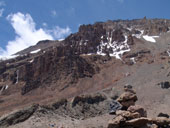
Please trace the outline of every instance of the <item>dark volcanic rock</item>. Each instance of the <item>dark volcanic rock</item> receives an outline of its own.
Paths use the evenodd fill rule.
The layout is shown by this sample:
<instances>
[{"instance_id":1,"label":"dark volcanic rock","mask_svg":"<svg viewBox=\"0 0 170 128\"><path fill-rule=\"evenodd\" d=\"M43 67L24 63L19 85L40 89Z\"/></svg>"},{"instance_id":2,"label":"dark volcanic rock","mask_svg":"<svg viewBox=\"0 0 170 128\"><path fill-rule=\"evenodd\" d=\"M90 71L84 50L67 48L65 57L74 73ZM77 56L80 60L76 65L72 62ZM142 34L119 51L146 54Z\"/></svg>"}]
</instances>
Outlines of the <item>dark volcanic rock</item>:
<instances>
[{"instance_id":1,"label":"dark volcanic rock","mask_svg":"<svg viewBox=\"0 0 170 128\"><path fill-rule=\"evenodd\" d=\"M170 83L167 81L159 83L161 88L163 89L167 89L170 88Z\"/></svg>"},{"instance_id":2,"label":"dark volcanic rock","mask_svg":"<svg viewBox=\"0 0 170 128\"><path fill-rule=\"evenodd\" d=\"M122 109L122 105L118 102L116 101L112 101L110 104L110 109L109 114L115 114L117 110L121 110Z\"/></svg>"},{"instance_id":3,"label":"dark volcanic rock","mask_svg":"<svg viewBox=\"0 0 170 128\"><path fill-rule=\"evenodd\" d=\"M82 103L94 104L104 101L106 98L106 96L100 94L97 94L93 95L87 95L77 96L73 98L72 103L72 107L76 106L77 104Z\"/></svg>"},{"instance_id":4,"label":"dark volcanic rock","mask_svg":"<svg viewBox=\"0 0 170 128\"><path fill-rule=\"evenodd\" d=\"M78 81L79 78L90 77L91 77L97 72L97 68L82 57L78 56L71 56L57 57L57 55L51 53L35 58L34 63L30 63L26 65L25 64L24 71L25 69L23 76L19 79L24 79L25 82L26 80L26 84L22 89L22 94L26 94L26 93L43 85L44 82L48 82L49 85L52 82L51 79L55 80L56 84L62 77L66 77L68 76L70 77L70 81L65 81L69 83L67 84L72 84Z\"/></svg>"},{"instance_id":5,"label":"dark volcanic rock","mask_svg":"<svg viewBox=\"0 0 170 128\"><path fill-rule=\"evenodd\" d=\"M169 118L169 115L164 113L160 113L159 112L158 117L164 117Z\"/></svg>"},{"instance_id":6,"label":"dark volcanic rock","mask_svg":"<svg viewBox=\"0 0 170 128\"><path fill-rule=\"evenodd\" d=\"M65 44L71 47L74 53L75 54L79 55L79 54L96 53L97 51L97 46L100 45L101 40L101 36L106 35L106 30L104 29L102 24L96 23L98 24L92 25L84 25L80 26L79 31L78 33L74 34L72 34L65 39Z\"/></svg>"}]
</instances>

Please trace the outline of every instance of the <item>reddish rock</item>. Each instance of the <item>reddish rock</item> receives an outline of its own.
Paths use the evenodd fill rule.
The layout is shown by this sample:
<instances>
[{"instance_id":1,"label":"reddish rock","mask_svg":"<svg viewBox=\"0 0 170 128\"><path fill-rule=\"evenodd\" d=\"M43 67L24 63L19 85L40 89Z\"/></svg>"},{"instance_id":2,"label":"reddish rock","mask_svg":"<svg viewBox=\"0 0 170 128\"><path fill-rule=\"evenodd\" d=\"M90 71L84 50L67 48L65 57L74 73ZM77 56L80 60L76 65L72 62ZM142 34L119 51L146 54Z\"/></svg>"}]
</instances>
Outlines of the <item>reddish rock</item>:
<instances>
[{"instance_id":1,"label":"reddish rock","mask_svg":"<svg viewBox=\"0 0 170 128\"><path fill-rule=\"evenodd\" d=\"M141 117L147 117L147 112L146 111L142 106L138 105L133 105L135 106L130 106L127 111L128 111L132 113L138 112L139 113Z\"/></svg>"}]
</instances>

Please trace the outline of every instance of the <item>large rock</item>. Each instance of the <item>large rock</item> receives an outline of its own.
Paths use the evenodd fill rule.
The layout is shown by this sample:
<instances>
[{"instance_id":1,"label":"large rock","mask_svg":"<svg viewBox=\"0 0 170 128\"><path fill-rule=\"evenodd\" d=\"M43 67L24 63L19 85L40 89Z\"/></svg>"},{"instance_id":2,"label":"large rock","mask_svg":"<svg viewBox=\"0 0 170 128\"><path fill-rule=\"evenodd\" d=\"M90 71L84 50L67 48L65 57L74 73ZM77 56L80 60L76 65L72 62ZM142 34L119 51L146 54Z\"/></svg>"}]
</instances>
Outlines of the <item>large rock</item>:
<instances>
[{"instance_id":1,"label":"large rock","mask_svg":"<svg viewBox=\"0 0 170 128\"><path fill-rule=\"evenodd\" d=\"M130 106L128 109L129 112L134 113L138 112L139 113L141 117L147 117L147 112L146 111L142 106L138 105L133 105L135 106Z\"/></svg>"},{"instance_id":2,"label":"large rock","mask_svg":"<svg viewBox=\"0 0 170 128\"><path fill-rule=\"evenodd\" d=\"M130 92L126 92L122 94L117 100L117 101L121 103L121 102L133 100L135 103L137 101L137 97L136 94Z\"/></svg>"},{"instance_id":3,"label":"large rock","mask_svg":"<svg viewBox=\"0 0 170 128\"><path fill-rule=\"evenodd\" d=\"M126 120L125 118L120 115L121 116L118 116L113 119L109 121L108 126L107 128L120 128L121 124L123 125Z\"/></svg>"},{"instance_id":4,"label":"large rock","mask_svg":"<svg viewBox=\"0 0 170 128\"><path fill-rule=\"evenodd\" d=\"M165 113L160 113L159 112L158 117L164 117L169 118L169 115Z\"/></svg>"},{"instance_id":5,"label":"large rock","mask_svg":"<svg viewBox=\"0 0 170 128\"><path fill-rule=\"evenodd\" d=\"M122 110L118 110L117 112L116 110L116 115L118 116L122 116L123 117L127 120L135 119L136 118L140 118L141 116L138 112L130 113L132 112Z\"/></svg>"},{"instance_id":6,"label":"large rock","mask_svg":"<svg viewBox=\"0 0 170 128\"><path fill-rule=\"evenodd\" d=\"M125 92L117 99L118 103L119 101L120 103L123 107L127 108L132 105L135 105L136 100L137 102L137 98L136 94L135 94L131 92Z\"/></svg>"}]
</instances>

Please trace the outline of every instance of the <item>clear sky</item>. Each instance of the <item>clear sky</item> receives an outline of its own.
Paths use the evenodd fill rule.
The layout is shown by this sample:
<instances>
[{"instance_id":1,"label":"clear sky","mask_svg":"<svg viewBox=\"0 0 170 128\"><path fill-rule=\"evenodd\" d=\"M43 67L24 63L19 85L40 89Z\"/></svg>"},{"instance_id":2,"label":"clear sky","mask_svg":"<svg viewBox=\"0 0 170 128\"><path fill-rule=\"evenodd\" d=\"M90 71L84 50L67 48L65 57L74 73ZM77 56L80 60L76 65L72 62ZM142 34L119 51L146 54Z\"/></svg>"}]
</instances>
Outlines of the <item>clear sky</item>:
<instances>
[{"instance_id":1,"label":"clear sky","mask_svg":"<svg viewBox=\"0 0 170 128\"><path fill-rule=\"evenodd\" d=\"M163 18L170 19L170 0L0 0L0 57L9 55L29 46L37 43L37 41L45 39L60 39L66 37L68 34L73 33L78 31L78 27L82 24L91 24L98 21L103 21L121 19L135 19L142 18L145 16L148 18Z\"/></svg>"}]
</instances>

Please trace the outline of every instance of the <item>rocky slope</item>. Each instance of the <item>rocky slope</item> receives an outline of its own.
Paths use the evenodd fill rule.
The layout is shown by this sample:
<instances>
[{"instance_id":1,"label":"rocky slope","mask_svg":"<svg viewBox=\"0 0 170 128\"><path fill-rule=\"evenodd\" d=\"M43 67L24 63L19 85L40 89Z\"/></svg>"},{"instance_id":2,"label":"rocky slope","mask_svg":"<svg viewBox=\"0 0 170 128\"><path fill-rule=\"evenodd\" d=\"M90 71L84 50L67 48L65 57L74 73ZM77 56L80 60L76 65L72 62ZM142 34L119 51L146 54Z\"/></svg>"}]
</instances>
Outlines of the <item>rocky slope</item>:
<instances>
[{"instance_id":1,"label":"rocky slope","mask_svg":"<svg viewBox=\"0 0 170 128\"><path fill-rule=\"evenodd\" d=\"M170 99L169 86L170 58L169 60L170 52L169 50L170 34L169 30L170 26L170 20L162 19L145 19L131 20L119 20L115 21L99 22L92 25L82 25L77 33L72 34L62 41L51 41L47 40L38 42L37 44L15 54L18 56L12 59L1 61L0 66L0 115L5 114L17 109L21 109L34 103L42 105L52 103L58 99L66 98L68 99L81 94L85 94L97 92L102 92L105 90L112 90L113 87L119 90L126 84L132 84L136 90L139 98L138 104L142 104L148 111L148 116L156 116L160 112L164 112L170 114L169 111Z\"/></svg>"}]
</instances>

